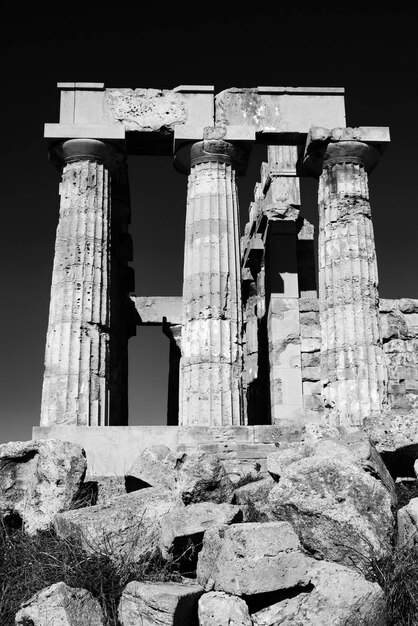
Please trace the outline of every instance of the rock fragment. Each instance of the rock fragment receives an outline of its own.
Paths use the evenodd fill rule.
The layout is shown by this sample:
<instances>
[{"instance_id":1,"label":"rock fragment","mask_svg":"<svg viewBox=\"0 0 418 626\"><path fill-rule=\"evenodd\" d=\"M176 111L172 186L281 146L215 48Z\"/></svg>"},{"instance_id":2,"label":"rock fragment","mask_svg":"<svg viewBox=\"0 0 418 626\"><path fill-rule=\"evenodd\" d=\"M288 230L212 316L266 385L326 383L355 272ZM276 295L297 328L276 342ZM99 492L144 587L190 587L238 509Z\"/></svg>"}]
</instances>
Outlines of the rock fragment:
<instances>
[{"instance_id":1,"label":"rock fragment","mask_svg":"<svg viewBox=\"0 0 418 626\"><path fill-rule=\"evenodd\" d=\"M68 509L78 491L86 471L86 459L83 449L75 444L52 439L21 442L12 442L0 445L0 515L7 523L11 518L21 520L24 529L29 535L46 528L50 525L55 514Z\"/></svg>"},{"instance_id":2,"label":"rock fragment","mask_svg":"<svg viewBox=\"0 0 418 626\"><path fill-rule=\"evenodd\" d=\"M99 603L86 589L72 588L60 582L43 589L22 605L15 618L15 626L105 626L104 616Z\"/></svg>"}]
</instances>

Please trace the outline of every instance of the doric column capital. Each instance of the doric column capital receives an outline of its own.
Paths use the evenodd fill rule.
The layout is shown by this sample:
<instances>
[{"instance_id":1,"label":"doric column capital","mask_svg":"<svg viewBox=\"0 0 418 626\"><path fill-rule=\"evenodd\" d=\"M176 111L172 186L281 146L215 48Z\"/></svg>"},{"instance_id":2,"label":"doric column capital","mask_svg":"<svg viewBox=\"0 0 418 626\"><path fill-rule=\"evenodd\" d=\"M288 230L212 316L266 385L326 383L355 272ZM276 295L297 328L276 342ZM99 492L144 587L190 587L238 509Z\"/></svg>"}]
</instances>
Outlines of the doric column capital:
<instances>
[{"instance_id":1,"label":"doric column capital","mask_svg":"<svg viewBox=\"0 0 418 626\"><path fill-rule=\"evenodd\" d=\"M118 145L100 140L88 138L72 138L56 144L52 147L50 154L53 160L57 161L61 166L65 163L68 163L87 160L104 164L109 171L113 172L119 169L125 159L125 155Z\"/></svg>"},{"instance_id":2,"label":"doric column capital","mask_svg":"<svg viewBox=\"0 0 418 626\"><path fill-rule=\"evenodd\" d=\"M236 171L238 175L244 173L246 168L249 154L249 149L248 142L230 141L225 139L226 133L226 128L221 126L205 127L202 141L190 142L179 147L174 156L174 164L177 170L183 173L190 173L190 169L198 164L206 162L214 162L230 164Z\"/></svg>"},{"instance_id":3,"label":"doric column capital","mask_svg":"<svg viewBox=\"0 0 418 626\"><path fill-rule=\"evenodd\" d=\"M331 130L318 127L311 127L307 139L303 164L305 173L316 177L320 176L324 168L331 167L336 164L349 163L359 164L369 173L377 164L385 146L389 139L389 132L387 128L374 127L352 128L336 128Z\"/></svg>"}]
</instances>

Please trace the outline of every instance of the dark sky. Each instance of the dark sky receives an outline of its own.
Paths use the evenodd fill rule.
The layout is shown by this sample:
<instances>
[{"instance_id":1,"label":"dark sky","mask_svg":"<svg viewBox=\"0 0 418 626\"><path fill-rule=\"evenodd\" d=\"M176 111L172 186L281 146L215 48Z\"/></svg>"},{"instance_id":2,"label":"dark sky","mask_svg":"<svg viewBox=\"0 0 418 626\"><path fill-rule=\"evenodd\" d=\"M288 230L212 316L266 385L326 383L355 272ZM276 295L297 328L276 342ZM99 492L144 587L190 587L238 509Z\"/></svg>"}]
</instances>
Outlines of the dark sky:
<instances>
[{"instance_id":1,"label":"dark sky","mask_svg":"<svg viewBox=\"0 0 418 626\"><path fill-rule=\"evenodd\" d=\"M57 81L104 82L107 87L143 87L172 88L181 84L213 84L217 92L228 87L285 86L340 86L346 89L347 126L390 126L392 142L372 176L370 186L379 268L381 297L418 297L417 265L418 183L417 135L418 91L417 9L391 8L352 9L361 3L347 3L347 9L313 3L311 9L278 8L280 3L252 3L247 14L244 3L170 3L153 2L144 7L144 3L113 5L110 11L103 3L59 4L52 14L36 5L23 11L21 3L10 4L8 16L1 24L2 96L0 250L0 441L31 439L31 427L38 424L54 241L59 207L58 174L49 163L43 140L43 122L58 122L59 100ZM136 289L138 295L181 295L183 233L187 179L173 170L171 159L134 157L130 160ZM168 342L158 329L138 329L137 337L131 340L130 352L131 424L164 423ZM259 148L254 153L246 177L239 182L242 228L263 153ZM303 182L304 215L316 224L315 181Z\"/></svg>"}]
</instances>

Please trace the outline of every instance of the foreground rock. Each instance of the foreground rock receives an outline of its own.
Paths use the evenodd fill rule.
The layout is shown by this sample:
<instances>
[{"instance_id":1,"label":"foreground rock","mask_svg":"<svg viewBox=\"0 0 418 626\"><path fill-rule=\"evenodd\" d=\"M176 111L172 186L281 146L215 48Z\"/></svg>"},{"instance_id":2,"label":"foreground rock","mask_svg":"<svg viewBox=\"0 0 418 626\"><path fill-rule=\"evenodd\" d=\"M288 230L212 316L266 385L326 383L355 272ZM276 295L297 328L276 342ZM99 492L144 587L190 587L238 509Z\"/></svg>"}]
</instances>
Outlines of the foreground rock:
<instances>
[{"instance_id":1,"label":"foreground rock","mask_svg":"<svg viewBox=\"0 0 418 626\"><path fill-rule=\"evenodd\" d=\"M411 411L400 411L382 412L379 416L372 419L366 420L365 427L366 430L375 444L378 452L393 452L402 448L408 448L412 446L416 449L418 445L418 413L415 409Z\"/></svg>"},{"instance_id":2,"label":"foreground rock","mask_svg":"<svg viewBox=\"0 0 418 626\"><path fill-rule=\"evenodd\" d=\"M142 482L146 486L151 486L163 490L165 489L173 491L176 487L176 466L179 458L165 445L155 445L145 449L140 453L127 473L127 479L135 479Z\"/></svg>"},{"instance_id":3,"label":"foreground rock","mask_svg":"<svg viewBox=\"0 0 418 626\"><path fill-rule=\"evenodd\" d=\"M187 543L191 540L196 548L200 547L203 537L204 532L209 528L218 526L224 524L228 525L242 520L243 515L240 506L227 504L218 504L211 502L202 502L185 506L180 504L167 512L160 520L161 534L161 540L160 544L164 558L169 552L174 551L178 554L185 548Z\"/></svg>"},{"instance_id":4,"label":"foreground rock","mask_svg":"<svg viewBox=\"0 0 418 626\"><path fill-rule=\"evenodd\" d=\"M185 505L205 501L211 501L219 503L230 502L232 497L234 486L223 465L216 455L203 451L194 451L182 454L176 455L167 446L159 445L146 449L140 454L127 474L127 480L137 479L147 485L177 493Z\"/></svg>"},{"instance_id":5,"label":"foreground rock","mask_svg":"<svg viewBox=\"0 0 418 626\"><path fill-rule=\"evenodd\" d=\"M68 509L77 493L86 471L86 461L84 452L80 446L72 443L55 440L37 440L25 442L12 442L0 445L0 515L7 522L9 518L20 519L26 532L32 534L39 530L45 529L50 525L55 514Z\"/></svg>"},{"instance_id":6,"label":"foreground rock","mask_svg":"<svg viewBox=\"0 0 418 626\"><path fill-rule=\"evenodd\" d=\"M122 594L118 611L118 616L122 626L171 626L175 625L194 626L198 624L197 619L198 601L203 592L202 588L194 584L189 585L170 582L163 583L141 582L134 581L128 584Z\"/></svg>"},{"instance_id":7,"label":"foreground rock","mask_svg":"<svg viewBox=\"0 0 418 626\"><path fill-rule=\"evenodd\" d=\"M241 506L243 510L244 521L260 521L258 522L274 521L269 502L268 496L275 483L271 476L254 481L235 489L234 494L233 502Z\"/></svg>"},{"instance_id":8,"label":"foreground rock","mask_svg":"<svg viewBox=\"0 0 418 626\"><path fill-rule=\"evenodd\" d=\"M257 523L236 524L210 529L204 535L202 550L199 555L197 569L197 581L208 591L222 591L236 595L248 595L269 592L306 584L309 580L309 570L312 560L301 552L301 547L297 536L290 525L285 522L268 522L263 524Z\"/></svg>"},{"instance_id":9,"label":"foreground rock","mask_svg":"<svg viewBox=\"0 0 418 626\"><path fill-rule=\"evenodd\" d=\"M199 626L252 626L252 622L246 602L242 599L236 596L232 596L222 592L210 592L202 595L199 601L198 608Z\"/></svg>"},{"instance_id":10,"label":"foreground rock","mask_svg":"<svg viewBox=\"0 0 418 626\"><path fill-rule=\"evenodd\" d=\"M276 519L288 521L297 532L303 545L318 558L358 567L365 573L369 571L372 556L379 558L389 554L394 522L391 511L392 497L382 482L359 466L358 459L345 446L330 440L323 440L311 449L300 446L290 450L284 450L283 460L279 458L280 452L274 455L274 472L280 479L269 495L271 509ZM272 471L272 460L268 459L268 466Z\"/></svg>"},{"instance_id":11,"label":"foreground rock","mask_svg":"<svg viewBox=\"0 0 418 626\"><path fill-rule=\"evenodd\" d=\"M99 603L87 590L69 587L61 581L39 592L22 605L15 618L15 626L105 626L103 613Z\"/></svg>"},{"instance_id":12,"label":"foreground rock","mask_svg":"<svg viewBox=\"0 0 418 626\"><path fill-rule=\"evenodd\" d=\"M304 429L301 442L291 444L287 443L282 444L278 450L270 455L267 460L267 468L271 475L277 480L289 463L311 456L328 456L332 458L336 456L341 460L352 463L380 480L390 493L393 504L397 502L396 491L394 482L379 453L369 436L364 430L358 430L351 433L342 434L337 428L318 424L307 424Z\"/></svg>"},{"instance_id":13,"label":"foreground rock","mask_svg":"<svg viewBox=\"0 0 418 626\"><path fill-rule=\"evenodd\" d=\"M110 556L115 561L128 560L137 562L147 555L160 551L165 559L172 553L178 557L190 541L194 544L196 550L200 549L204 532L211 527L242 520L242 512L240 506L205 502L185 506L175 493L147 488L114 499L106 504L65 512L55 516L54 521L55 530L60 537L80 541L86 550Z\"/></svg>"},{"instance_id":14,"label":"foreground rock","mask_svg":"<svg viewBox=\"0 0 418 626\"><path fill-rule=\"evenodd\" d=\"M361 574L338 564L325 562L314 562L311 569L310 584L314 588L310 591L303 591L291 598L285 599L253 614L252 616L254 626L320 626L324 625L345 626L352 624L364 626L382 626L386 624L384 608L384 593L377 583L368 582Z\"/></svg>"},{"instance_id":15,"label":"foreground rock","mask_svg":"<svg viewBox=\"0 0 418 626\"><path fill-rule=\"evenodd\" d=\"M407 505L398 510L397 517L398 524L397 525L397 545L399 549L409 545L411 547L418 544L418 498L412 498Z\"/></svg>"},{"instance_id":16,"label":"foreground rock","mask_svg":"<svg viewBox=\"0 0 418 626\"><path fill-rule=\"evenodd\" d=\"M61 538L80 541L83 547L89 552L107 555L115 561L128 561L137 562L145 556L155 552L160 544L160 530L159 521L163 515L175 506L175 498L162 491L149 488L121 496L109 503L67 512L56 515L54 519L54 526L57 533Z\"/></svg>"}]
</instances>

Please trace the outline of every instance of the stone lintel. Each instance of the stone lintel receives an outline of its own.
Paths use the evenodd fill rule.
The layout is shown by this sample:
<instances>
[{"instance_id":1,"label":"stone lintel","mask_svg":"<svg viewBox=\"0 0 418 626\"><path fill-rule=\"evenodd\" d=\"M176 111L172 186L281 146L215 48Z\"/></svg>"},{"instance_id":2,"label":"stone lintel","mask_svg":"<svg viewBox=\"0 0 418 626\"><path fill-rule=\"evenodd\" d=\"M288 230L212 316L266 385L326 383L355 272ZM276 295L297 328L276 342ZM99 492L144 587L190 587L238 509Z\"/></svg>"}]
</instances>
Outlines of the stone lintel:
<instances>
[{"instance_id":1,"label":"stone lintel","mask_svg":"<svg viewBox=\"0 0 418 626\"><path fill-rule=\"evenodd\" d=\"M102 139L122 138L127 133L129 154L169 154L175 133L175 151L183 142L201 140L203 127L221 123L228 127L225 139L232 142L242 141L294 145L304 144L310 125L323 126L327 124L343 126L345 122L344 103L344 91L340 88L292 87L260 87L252 89L228 89L214 97L214 86L196 85L182 85L168 90L150 89L105 88L104 83L76 82L62 82L57 84L61 92L60 124L47 124L45 137L62 139L89 136ZM99 127L112 127L107 135Z\"/></svg>"},{"instance_id":2,"label":"stone lintel","mask_svg":"<svg viewBox=\"0 0 418 626\"><path fill-rule=\"evenodd\" d=\"M140 319L137 325L163 325L163 323L173 325L182 324L182 296L153 296L143 297L131 296L131 299L134 304Z\"/></svg>"},{"instance_id":3,"label":"stone lintel","mask_svg":"<svg viewBox=\"0 0 418 626\"><path fill-rule=\"evenodd\" d=\"M125 130L123 124L101 125L94 125L90 124L86 125L45 123L44 128L44 137L48 143L55 143L60 140L76 138L88 138L104 140L125 140Z\"/></svg>"},{"instance_id":4,"label":"stone lintel","mask_svg":"<svg viewBox=\"0 0 418 626\"><path fill-rule=\"evenodd\" d=\"M172 89L174 92L187 93L214 93L215 86L211 85L180 85Z\"/></svg>"},{"instance_id":5,"label":"stone lintel","mask_svg":"<svg viewBox=\"0 0 418 626\"><path fill-rule=\"evenodd\" d=\"M257 89L258 93L263 94L296 94L300 95L309 94L345 94L345 87L300 87L278 86L258 86Z\"/></svg>"},{"instance_id":6,"label":"stone lintel","mask_svg":"<svg viewBox=\"0 0 418 626\"><path fill-rule=\"evenodd\" d=\"M96 90L103 90L105 83L89 82L57 82L57 89L68 90L77 90L81 89Z\"/></svg>"},{"instance_id":7,"label":"stone lintel","mask_svg":"<svg viewBox=\"0 0 418 626\"><path fill-rule=\"evenodd\" d=\"M258 141L272 144L276 143L297 144L302 144L311 126L345 126L345 115L344 94L343 90L336 89L328 90L321 90L314 88L312 92L306 88L288 88L284 87L272 88L237 88L227 89L216 95L215 100L215 123L227 126L245 126L254 128Z\"/></svg>"}]
</instances>

